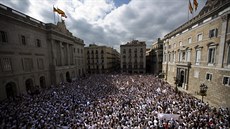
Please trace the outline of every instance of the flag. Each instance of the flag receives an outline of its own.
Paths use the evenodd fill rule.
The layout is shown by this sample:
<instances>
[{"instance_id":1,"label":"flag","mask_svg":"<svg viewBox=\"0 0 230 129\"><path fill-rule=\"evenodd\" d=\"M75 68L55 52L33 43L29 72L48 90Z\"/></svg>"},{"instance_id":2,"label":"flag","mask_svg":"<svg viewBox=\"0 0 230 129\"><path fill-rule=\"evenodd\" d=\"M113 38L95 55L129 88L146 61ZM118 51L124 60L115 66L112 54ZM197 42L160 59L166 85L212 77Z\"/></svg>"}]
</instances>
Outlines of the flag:
<instances>
[{"instance_id":1,"label":"flag","mask_svg":"<svg viewBox=\"0 0 230 129\"><path fill-rule=\"evenodd\" d=\"M189 1L189 10L192 15L193 12L193 8L191 3L190 0Z\"/></svg>"},{"instance_id":2,"label":"flag","mask_svg":"<svg viewBox=\"0 0 230 129\"><path fill-rule=\"evenodd\" d=\"M62 9L57 8L57 13L62 14L60 15L65 15L64 11L60 10Z\"/></svg>"},{"instance_id":3,"label":"flag","mask_svg":"<svg viewBox=\"0 0 230 129\"><path fill-rule=\"evenodd\" d=\"M66 13L63 13L65 12L61 10L61 9L53 7L53 11L59 13L57 14L61 14L61 15Z\"/></svg>"},{"instance_id":4,"label":"flag","mask_svg":"<svg viewBox=\"0 0 230 129\"><path fill-rule=\"evenodd\" d=\"M197 0L194 0L193 2L195 10L196 11L198 7L198 3Z\"/></svg>"},{"instance_id":5,"label":"flag","mask_svg":"<svg viewBox=\"0 0 230 129\"><path fill-rule=\"evenodd\" d=\"M58 8L53 7L53 11L56 12L62 16L60 17L64 17L67 18L66 14L65 13L65 12Z\"/></svg>"},{"instance_id":6,"label":"flag","mask_svg":"<svg viewBox=\"0 0 230 129\"><path fill-rule=\"evenodd\" d=\"M61 16L66 18L68 17L64 14L61 14Z\"/></svg>"},{"instance_id":7,"label":"flag","mask_svg":"<svg viewBox=\"0 0 230 129\"><path fill-rule=\"evenodd\" d=\"M53 8L53 12L57 12L57 10L54 6Z\"/></svg>"}]
</instances>

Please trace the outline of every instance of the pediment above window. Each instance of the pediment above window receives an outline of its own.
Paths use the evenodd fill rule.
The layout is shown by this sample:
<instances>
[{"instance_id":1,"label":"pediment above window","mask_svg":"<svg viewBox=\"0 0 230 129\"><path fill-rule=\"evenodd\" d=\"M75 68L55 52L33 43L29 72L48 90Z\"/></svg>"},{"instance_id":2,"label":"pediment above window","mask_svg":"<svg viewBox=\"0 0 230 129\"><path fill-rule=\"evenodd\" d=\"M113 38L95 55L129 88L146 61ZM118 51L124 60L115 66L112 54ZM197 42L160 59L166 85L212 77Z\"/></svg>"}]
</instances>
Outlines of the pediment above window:
<instances>
[{"instance_id":1,"label":"pediment above window","mask_svg":"<svg viewBox=\"0 0 230 129\"><path fill-rule=\"evenodd\" d=\"M202 49L203 47L204 46L197 45L193 48L198 49Z\"/></svg>"},{"instance_id":2,"label":"pediment above window","mask_svg":"<svg viewBox=\"0 0 230 129\"><path fill-rule=\"evenodd\" d=\"M207 44L208 48L210 46L218 46L220 44L217 43L211 42Z\"/></svg>"},{"instance_id":3,"label":"pediment above window","mask_svg":"<svg viewBox=\"0 0 230 129\"><path fill-rule=\"evenodd\" d=\"M230 39L225 42L229 45L230 45Z\"/></svg>"}]
</instances>

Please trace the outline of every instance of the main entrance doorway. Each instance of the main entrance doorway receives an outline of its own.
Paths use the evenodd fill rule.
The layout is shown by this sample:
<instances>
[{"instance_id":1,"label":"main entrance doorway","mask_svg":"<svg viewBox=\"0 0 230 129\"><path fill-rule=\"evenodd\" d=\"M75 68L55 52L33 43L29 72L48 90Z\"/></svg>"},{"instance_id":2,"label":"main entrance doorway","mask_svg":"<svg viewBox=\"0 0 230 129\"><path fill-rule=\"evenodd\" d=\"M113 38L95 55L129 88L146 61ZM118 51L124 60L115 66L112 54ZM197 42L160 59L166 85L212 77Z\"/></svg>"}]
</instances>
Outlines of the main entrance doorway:
<instances>
[{"instance_id":1,"label":"main entrance doorway","mask_svg":"<svg viewBox=\"0 0 230 129\"><path fill-rule=\"evenodd\" d=\"M41 76L39 80L40 80L40 87L43 89L47 88L46 87L45 77L43 76Z\"/></svg>"},{"instance_id":2,"label":"main entrance doorway","mask_svg":"<svg viewBox=\"0 0 230 129\"><path fill-rule=\"evenodd\" d=\"M72 81L70 76L69 72L66 72L66 80L67 82L71 82Z\"/></svg>"},{"instance_id":3,"label":"main entrance doorway","mask_svg":"<svg viewBox=\"0 0 230 129\"><path fill-rule=\"evenodd\" d=\"M27 79L25 83L26 87L26 90L28 94L32 94L34 91L33 80L31 79Z\"/></svg>"},{"instance_id":4,"label":"main entrance doorway","mask_svg":"<svg viewBox=\"0 0 230 129\"><path fill-rule=\"evenodd\" d=\"M178 86L184 88L182 89L188 90L189 75L190 65L179 65L181 66L177 65L177 72L176 76L178 79L178 83L179 81Z\"/></svg>"},{"instance_id":5,"label":"main entrance doorway","mask_svg":"<svg viewBox=\"0 0 230 129\"><path fill-rule=\"evenodd\" d=\"M17 93L16 84L14 82L10 82L6 84L5 87L7 98L12 98L16 97Z\"/></svg>"}]
</instances>

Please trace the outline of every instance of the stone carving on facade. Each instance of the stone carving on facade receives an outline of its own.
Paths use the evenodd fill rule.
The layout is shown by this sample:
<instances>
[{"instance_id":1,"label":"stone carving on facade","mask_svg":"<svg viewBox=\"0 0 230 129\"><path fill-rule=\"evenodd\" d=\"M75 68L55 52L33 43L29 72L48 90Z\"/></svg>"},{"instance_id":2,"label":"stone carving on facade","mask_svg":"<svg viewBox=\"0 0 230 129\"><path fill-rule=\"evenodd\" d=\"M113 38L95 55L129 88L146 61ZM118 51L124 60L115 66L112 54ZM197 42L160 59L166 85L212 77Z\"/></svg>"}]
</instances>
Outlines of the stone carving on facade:
<instances>
[{"instance_id":1,"label":"stone carving on facade","mask_svg":"<svg viewBox=\"0 0 230 129\"><path fill-rule=\"evenodd\" d=\"M197 45L193 48L198 49L202 49L203 47L204 46Z\"/></svg>"},{"instance_id":2,"label":"stone carving on facade","mask_svg":"<svg viewBox=\"0 0 230 129\"><path fill-rule=\"evenodd\" d=\"M223 15L221 18L223 23L224 22L227 21L227 15Z\"/></svg>"},{"instance_id":3,"label":"stone carving on facade","mask_svg":"<svg viewBox=\"0 0 230 129\"><path fill-rule=\"evenodd\" d=\"M58 31L65 34L69 36L72 36L72 32L71 34L68 29L66 27L64 20L61 21L63 22L58 22L57 25L57 29L56 27L57 31Z\"/></svg>"},{"instance_id":4,"label":"stone carving on facade","mask_svg":"<svg viewBox=\"0 0 230 129\"><path fill-rule=\"evenodd\" d=\"M214 9L215 8L219 7L221 4L221 2L222 4L224 0L207 0L206 4L205 5L201 11L200 11L199 15L202 15Z\"/></svg>"}]
</instances>

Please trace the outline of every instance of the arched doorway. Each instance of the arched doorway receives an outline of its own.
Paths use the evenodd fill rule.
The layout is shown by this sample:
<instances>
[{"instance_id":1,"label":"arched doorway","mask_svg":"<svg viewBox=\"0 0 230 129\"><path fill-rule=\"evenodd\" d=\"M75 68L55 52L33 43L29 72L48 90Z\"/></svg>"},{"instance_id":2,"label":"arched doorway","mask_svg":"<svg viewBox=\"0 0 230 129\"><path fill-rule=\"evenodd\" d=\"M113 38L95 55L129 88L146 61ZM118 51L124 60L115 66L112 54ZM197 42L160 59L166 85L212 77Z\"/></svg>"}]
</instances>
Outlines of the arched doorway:
<instances>
[{"instance_id":1,"label":"arched doorway","mask_svg":"<svg viewBox=\"0 0 230 129\"><path fill-rule=\"evenodd\" d=\"M32 79L28 79L25 81L26 89L26 90L28 94L32 94L34 91L33 80Z\"/></svg>"},{"instance_id":2,"label":"arched doorway","mask_svg":"<svg viewBox=\"0 0 230 129\"><path fill-rule=\"evenodd\" d=\"M79 71L78 74L79 72L79 76L81 76L81 69L77 70Z\"/></svg>"},{"instance_id":3,"label":"arched doorway","mask_svg":"<svg viewBox=\"0 0 230 129\"><path fill-rule=\"evenodd\" d=\"M16 84L14 82L10 82L6 84L5 87L7 98L12 98L16 97L17 93Z\"/></svg>"},{"instance_id":4,"label":"arched doorway","mask_svg":"<svg viewBox=\"0 0 230 129\"><path fill-rule=\"evenodd\" d=\"M181 71L180 74L179 85L181 88L184 82L184 78L185 74L184 76L184 71Z\"/></svg>"},{"instance_id":5,"label":"arched doorway","mask_svg":"<svg viewBox=\"0 0 230 129\"><path fill-rule=\"evenodd\" d=\"M44 89L46 88L46 84L45 77L43 76L41 76L39 80L40 80L40 86L43 90Z\"/></svg>"},{"instance_id":6,"label":"arched doorway","mask_svg":"<svg viewBox=\"0 0 230 129\"><path fill-rule=\"evenodd\" d=\"M60 75L60 81L63 82L64 82L64 78L62 72Z\"/></svg>"},{"instance_id":7,"label":"arched doorway","mask_svg":"<svg viewBox=\"0 0 230 129\"><path fill-rule=\"evenodd\" d=\"M67 82L71 82L71 80L69 72L66 72L66 80Z\"/></svg>"}]
</instances>

